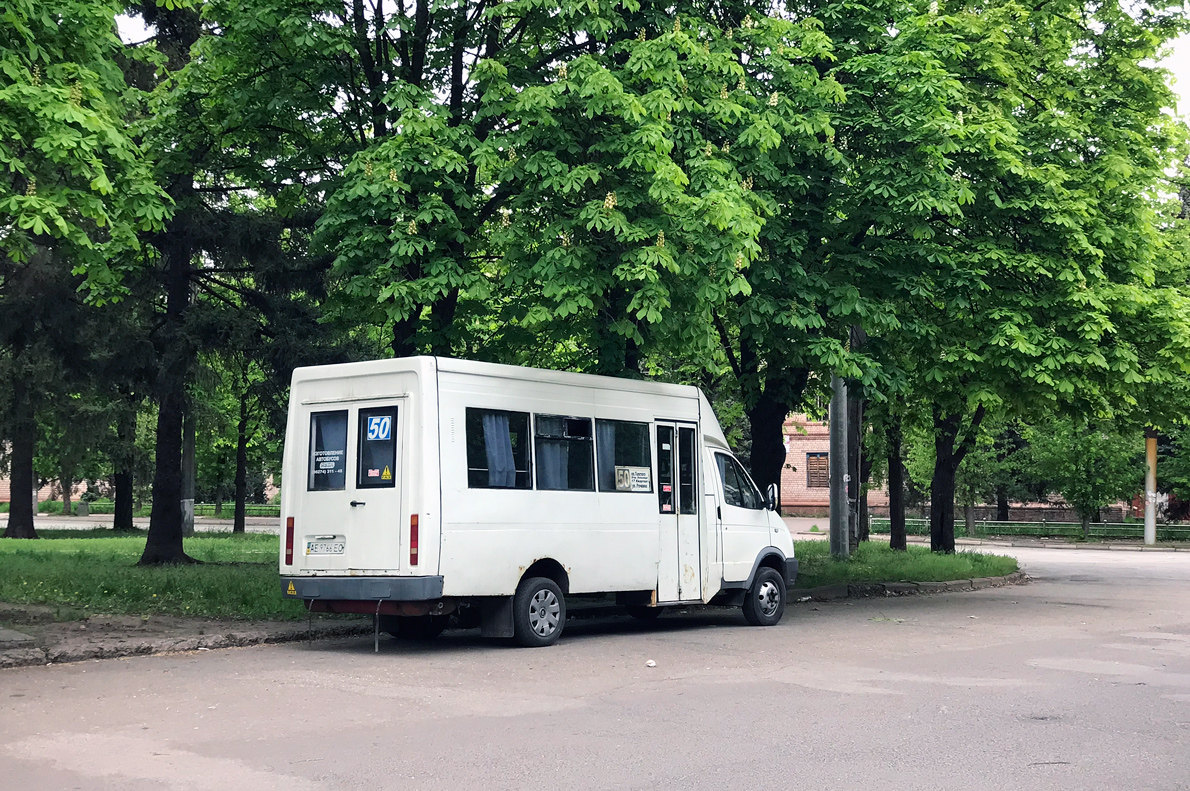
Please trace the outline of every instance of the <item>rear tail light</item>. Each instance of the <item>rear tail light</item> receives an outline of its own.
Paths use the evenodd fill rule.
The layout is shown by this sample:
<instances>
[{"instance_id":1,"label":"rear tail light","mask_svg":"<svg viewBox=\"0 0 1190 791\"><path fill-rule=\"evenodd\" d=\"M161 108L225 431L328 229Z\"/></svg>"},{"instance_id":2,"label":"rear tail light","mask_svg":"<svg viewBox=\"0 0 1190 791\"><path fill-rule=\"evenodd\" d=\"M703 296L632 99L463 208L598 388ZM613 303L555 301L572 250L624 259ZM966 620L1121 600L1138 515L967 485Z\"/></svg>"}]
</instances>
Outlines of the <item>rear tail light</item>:
<instances>
[{"instance_id":1,"label":"rear tail light","mask_svg":"<svg viewBox=\"0 0 1190 791\"><path fill-rule=\"evenodd\" d=\"M286 542L285 565L293 565L294 545L294 517L287 517L286 524Z\"/></svg>"},{"instance_id":2,"label":"rear tail light","mask_svg":"<svg viewBox=\"0 0 1190 791\"><path fill-rule=\"evenodd\" d=\"M410 520L410 538L409 543L410 565L418 565L419 538L419 515L413 514Z\"/></svg>"}]
</instances>

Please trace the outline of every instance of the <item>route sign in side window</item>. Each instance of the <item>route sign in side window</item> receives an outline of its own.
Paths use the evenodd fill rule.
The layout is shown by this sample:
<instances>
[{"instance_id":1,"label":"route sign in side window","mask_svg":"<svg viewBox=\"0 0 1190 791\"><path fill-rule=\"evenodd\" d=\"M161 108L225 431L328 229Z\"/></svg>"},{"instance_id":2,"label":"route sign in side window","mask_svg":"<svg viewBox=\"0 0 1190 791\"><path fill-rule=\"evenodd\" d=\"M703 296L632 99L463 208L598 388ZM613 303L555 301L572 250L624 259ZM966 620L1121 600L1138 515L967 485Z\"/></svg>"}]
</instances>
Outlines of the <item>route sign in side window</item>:
<instances>
[{"instance_id":1,"label":"route sign in side window","mask_svg":"<svg viewBox=\"0 0 1190 791\"><path fill-rule=\"evenodd\" d=\"M649 493L653 492L651 450L649 436L649 425L645 423L596 419L596 452L599 490L607 492L638 492Z\"/></svg>"},{"instance_id":2,"label":"route sign in side window","mask_svg":"<svg viewBox=\"0 0 1190 791\"><path fill-rule=\"evenodd\" d=\"M358 431L357 488L391 488L395 486L396 474L395 456L397 429L397 407L384 407L382 408L360 409L358 419Z\"/></svg>"},{"instance_id":3,"label":"route sign in side window","mask_svg":"<svg viewBox=\"0 0 1190 791\"><path fill-rule=\"evenodd\" d=\"M308 491L336 491L345 489L345 482L348 414L346 410L319 412L311 413L310 445L308 474Z\"/></svg>"}]
</instances>

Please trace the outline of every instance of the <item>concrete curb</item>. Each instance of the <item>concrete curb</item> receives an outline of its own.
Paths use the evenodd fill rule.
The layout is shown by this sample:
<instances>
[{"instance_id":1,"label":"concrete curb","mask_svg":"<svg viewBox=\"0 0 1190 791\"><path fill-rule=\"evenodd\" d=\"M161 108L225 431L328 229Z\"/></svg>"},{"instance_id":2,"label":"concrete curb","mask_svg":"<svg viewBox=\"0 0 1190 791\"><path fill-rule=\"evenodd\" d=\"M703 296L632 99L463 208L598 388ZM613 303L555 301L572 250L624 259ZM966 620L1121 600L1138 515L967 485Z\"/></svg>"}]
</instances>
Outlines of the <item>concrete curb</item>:
<instances>
[{"instance_id":1,"label":"concrete curb","mask_svg":"<svg viewBox=\"0 0 1190 791\"><path fill-rule=\"evenodd\" d=\"M977 590L1001 586L1026 584L1031 580L1025 572L1019 571L1005 576L965 579L942 582L903 582L838 584L806 589L790 589L789 602L827 601L851 598L867 598L877 596L895 596Z\"/></svg>"},{"instance_id":2,"label":"concrete curb","mask_svg":"<svg viewBox=\"0 0 1190 791\"><path fill-rule=\"evenodd\" d=\"M79 646L23 647L0 651L0 669L26 666L171 653L277 643L304 641L310 637L315 640L370 634L373 628L370 620L366 623L317 624L309 632L305 626L268 630L245 630L198 636L149 639L133 642L86 644Z\"/></svg>"}]
</instances>

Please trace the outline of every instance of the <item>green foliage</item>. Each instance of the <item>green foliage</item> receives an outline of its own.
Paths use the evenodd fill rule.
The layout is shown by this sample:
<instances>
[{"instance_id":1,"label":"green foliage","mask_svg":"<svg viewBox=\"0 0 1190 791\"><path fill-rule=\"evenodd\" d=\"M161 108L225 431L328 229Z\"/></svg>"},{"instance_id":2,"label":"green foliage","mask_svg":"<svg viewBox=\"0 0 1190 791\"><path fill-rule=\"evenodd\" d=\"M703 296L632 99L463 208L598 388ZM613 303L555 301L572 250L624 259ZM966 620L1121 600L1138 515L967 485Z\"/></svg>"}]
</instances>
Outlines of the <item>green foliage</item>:
<instances>
[{"instance_id":1,"label":"green foliage","mask_svg":"<svg viewBox=\"0 0 1190 791\"><path fill-rule=\"evenodd\" d=\"M300 602L283 600L277 580L278 537L270 535L205 534L186 540L186 552L205 563L195 566L140 567L135 565L145 545L144 534L115 537L108 531L44 531L44 540L34 542L0 539L0 561L6 572L0 576L0 600L14 603L64 605L94 613L170 614L208 617L298 619L306 613Z\"/></svg>"},{"instance_id":2,"label":"green foliage","mask_svg":"<svg viewBox=\"0 0 1190 791\"><path fill-rule=\"evenodd\" d=\"M1017 559L1005 556L971 552L960 552L948 555L934 554L927 547L909 546L906 551L893 551L888 546L871 542L862 542L847 560L838 560L831 557L828 542L824 540L799 541L795 551L799 560L798 588L844 583L913 581L918 582L933 582L1007 575L1018 570Z\"/></svg>"},{"instance_id":3,"label":"green foliage","mask_svg":"<svg viewBox=\"0 0 1190 791\"><path fill-rule=\"evenodd\" d=\"M1109 423L1098 423L1092 419L1061 418L1051 422L1025 431L1034 477L1045 482L1077 510L1085 521L1093 516L1101 507L1130 498L1143 489L1144 471L1144 441L1141 432L1119 431Z\"/></svg>"},{"instance_id":4,"label":"green foliage","mask_svg":"<svg viewBox=\"0 0 1190 791\"><path fill-rule=\"evenodd\" d=\"M0 116L0 168L6 173L0 184L0 256L18 264L31 258L37 246L57 250L76 271L85 273L102 298L119 285L118 276L140 244L137 233L161 227L169 211L164 195L155 183L140 147L127 133L124 115L125 82L115 59L119 48L113 25L117 4L69 0L55 4L52 15L33 0L7 2L0 27L0 102L6 110Z\"/></svg>"}]
</instances>

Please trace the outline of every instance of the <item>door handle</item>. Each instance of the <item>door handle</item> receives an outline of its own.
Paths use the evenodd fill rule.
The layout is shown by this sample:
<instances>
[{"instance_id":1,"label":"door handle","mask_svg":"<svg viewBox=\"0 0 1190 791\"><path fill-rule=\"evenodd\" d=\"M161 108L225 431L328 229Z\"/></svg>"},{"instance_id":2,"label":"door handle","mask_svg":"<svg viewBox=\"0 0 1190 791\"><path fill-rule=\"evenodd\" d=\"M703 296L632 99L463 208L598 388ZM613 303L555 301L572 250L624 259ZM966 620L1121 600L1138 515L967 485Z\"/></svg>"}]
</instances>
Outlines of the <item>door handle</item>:
<instances>
[{"instance_id":1,"label":"door handle","mask_svg":"<svg viewBox=\"0 0 1190 791\"><path fill-rule=\"evenodd\" d=\"M363 506L366 505L366 502L353 500L349 503L351 507Z\"/></svg>"}]
</instances>

